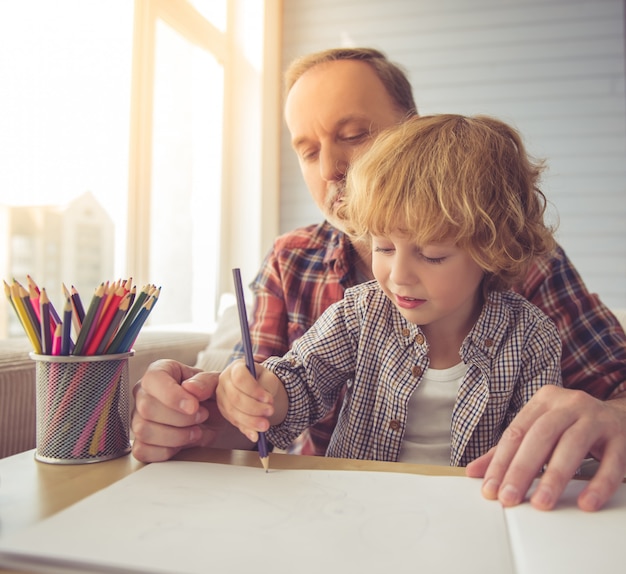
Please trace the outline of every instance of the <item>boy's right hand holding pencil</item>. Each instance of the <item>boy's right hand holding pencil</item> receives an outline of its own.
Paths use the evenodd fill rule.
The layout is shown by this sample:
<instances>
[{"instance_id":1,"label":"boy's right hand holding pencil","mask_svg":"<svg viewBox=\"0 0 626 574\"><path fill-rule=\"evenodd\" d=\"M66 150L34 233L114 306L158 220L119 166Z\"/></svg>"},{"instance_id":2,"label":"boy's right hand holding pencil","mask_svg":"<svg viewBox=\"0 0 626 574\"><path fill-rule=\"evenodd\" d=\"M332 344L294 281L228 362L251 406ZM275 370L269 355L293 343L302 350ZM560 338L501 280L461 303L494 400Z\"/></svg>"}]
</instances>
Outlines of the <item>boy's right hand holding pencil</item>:
<instances>
[{"instance_id":1,"label":"boy's right hand holding pencil","mask_svg":"<svg viewBox=\"0 0 626 574\"><path fill-rule=\"evenodd\" d=\"M270 427L281 423L286 417L288 406L288 397L282 383L278 377L260 364L255 363L257 378L253 377L249 371L244 360L238 360L229 365L220 375L216 395L218 407L223 417L242 432L248 439L254 442L258 441L258 433L267 431Z\"/></svg>"}]
</instances>

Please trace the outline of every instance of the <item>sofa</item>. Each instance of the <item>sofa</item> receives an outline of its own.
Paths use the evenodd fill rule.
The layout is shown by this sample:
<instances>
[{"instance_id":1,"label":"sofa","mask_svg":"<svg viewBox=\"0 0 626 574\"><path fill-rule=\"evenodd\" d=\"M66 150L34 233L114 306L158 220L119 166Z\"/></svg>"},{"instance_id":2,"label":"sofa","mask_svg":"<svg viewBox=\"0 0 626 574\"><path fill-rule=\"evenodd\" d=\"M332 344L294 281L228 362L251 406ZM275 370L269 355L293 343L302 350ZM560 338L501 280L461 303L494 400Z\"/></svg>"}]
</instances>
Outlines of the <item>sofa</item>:
<instances>
[{"instance_id":1,"label":"sofa","mask_svg":"<svg viewBox=\"0 0 626 574\"><path fill-rule=\"evenodd\" d=\"M211 332L177 331L147 328L142 331L134 346L135 355L129 360L129 382L132 387L152 361L163 358L175 359L186 364L194 364L206 371L221 370L226 364L233 348L240 336L237 308L229 305L222 312L216 328ZM26 339L4 341L0 350L0 458L34 448L36 427L35 410L35 365L28 355L30 348ZM626 331L626 309L613 310L622 326Z\"/></svg>"}]
</instances>

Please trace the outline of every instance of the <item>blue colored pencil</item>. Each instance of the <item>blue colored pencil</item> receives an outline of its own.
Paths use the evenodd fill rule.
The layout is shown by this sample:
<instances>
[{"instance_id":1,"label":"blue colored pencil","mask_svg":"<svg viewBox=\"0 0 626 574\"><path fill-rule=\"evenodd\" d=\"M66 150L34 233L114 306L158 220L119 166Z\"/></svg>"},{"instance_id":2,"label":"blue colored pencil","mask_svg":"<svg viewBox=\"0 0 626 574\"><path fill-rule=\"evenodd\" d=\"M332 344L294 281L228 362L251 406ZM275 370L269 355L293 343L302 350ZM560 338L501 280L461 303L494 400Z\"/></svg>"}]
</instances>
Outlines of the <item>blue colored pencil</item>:
<instances>
[{"instance_id":1,"label":"blue colored pencil","mask_svg":"<svg viewBox=\"0 0 626 574\"><path fill-rule=\"evenodd\" d=\"M256 373L255 368L246 309L240 270L238 267L232 270L234 281L242 339L243 346L245 355L246 365L251 374L256 378ZM269 464L269 457L266 438L264 432L259 432L258 447L259 455L263 466L266 472L268 472Z\"/></svg>"},{"instance_id":2,"label":"blue colored pencil","mask_svg":"<svg viewBox=\"0 0 626 574\"><path fill-rule=\"evenodd\" d=\"M71 289L71 298L73 306L74 311L76 314L79 321L81 325L85 316L85 312L80 295L76 288L72 284Z\"/></svg>"},{"instance_id":3,"label":"blue colored pencil","mask_svg":"<svg viewBox=\"0 0 626 574\"><path fill-rule=\"evenodd\" d=\"M112 352L117 353L124 353L130 351L142 327L158 298L158 291L153 295L152 295L147 299L138 312L129 327L125 334L115 349L112 347Z\"/></svg>"},{"instance_id":4,"label":"blue colored pencil","mask_svg":"<svg viewBox=\"0 0 626 574\"><path fill-rule=\"evenodd\" d=\"M130 292L130 297L129 308L117 330L112 341L109 344L105 352L109 353L124 352L118 349L121 349L121 343L125 337L133 322L140 310L143 306L153 288L153 285L146 284L141 290L138 296L134 297L136 290L133 288Z\"/></svg>"}]
</instances>

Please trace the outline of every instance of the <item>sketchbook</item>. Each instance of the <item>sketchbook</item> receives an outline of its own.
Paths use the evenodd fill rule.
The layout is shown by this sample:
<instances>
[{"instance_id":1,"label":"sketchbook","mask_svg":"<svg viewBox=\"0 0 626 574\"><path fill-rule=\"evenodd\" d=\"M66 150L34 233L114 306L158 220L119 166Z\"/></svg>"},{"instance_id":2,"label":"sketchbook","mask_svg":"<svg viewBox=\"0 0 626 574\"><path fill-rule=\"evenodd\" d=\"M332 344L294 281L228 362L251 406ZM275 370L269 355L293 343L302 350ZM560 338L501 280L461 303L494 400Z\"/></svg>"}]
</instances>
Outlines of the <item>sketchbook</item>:
<instances>
[{"instance_id":1,"label":"sketchbook","mask_svg":"<svg viewBox=\"0 0 626 574\"><path fill-rule=\"evenodd\" d=\"M275 574L290 573L416 571L432 573L531 574L623 571L623 542L626 538L626 484L621 489L608 507L595 515L577 510L575 500L584 483L573 480L557 510L543 513L525 504L505 511L498 503L482 499L479 479L365 471L271 470L198 462L173 461L150 464L57 514L0 540L0 566L37 572L112 572L166 574L265 572Z\"/></svg>"}]
</instances>

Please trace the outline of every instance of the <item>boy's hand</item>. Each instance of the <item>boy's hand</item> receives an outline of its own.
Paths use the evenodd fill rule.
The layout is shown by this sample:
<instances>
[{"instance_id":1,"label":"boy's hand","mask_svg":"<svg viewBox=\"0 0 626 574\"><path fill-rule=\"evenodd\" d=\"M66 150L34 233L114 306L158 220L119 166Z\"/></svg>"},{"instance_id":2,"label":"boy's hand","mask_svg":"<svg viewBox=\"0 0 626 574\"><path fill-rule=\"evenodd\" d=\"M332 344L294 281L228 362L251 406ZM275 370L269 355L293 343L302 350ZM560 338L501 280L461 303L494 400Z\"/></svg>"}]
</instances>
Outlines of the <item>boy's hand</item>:
<instances>
[{"instance_id":1,"label":"boy's hand","mask_svg":"<svg viewBox=\"0 0 626 574\"><path fill-rule=\"evenodd\" d=\"M259 364L255 364L258 380L251 375L243 359L233 363L220 375L216 395L218 407L223 417L236 427L250 440L256 442L258 438L258 432L266 432L272 424L277 424L272 420L275 414L274 403L274 395L277 390L282 387L278 378ZM267 388L271 389L275 393L269 392Z\"/></svg>"}]
</instances>

